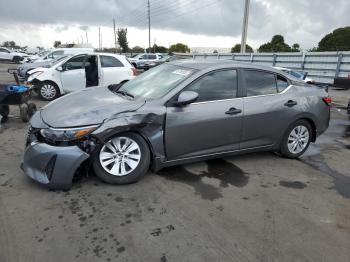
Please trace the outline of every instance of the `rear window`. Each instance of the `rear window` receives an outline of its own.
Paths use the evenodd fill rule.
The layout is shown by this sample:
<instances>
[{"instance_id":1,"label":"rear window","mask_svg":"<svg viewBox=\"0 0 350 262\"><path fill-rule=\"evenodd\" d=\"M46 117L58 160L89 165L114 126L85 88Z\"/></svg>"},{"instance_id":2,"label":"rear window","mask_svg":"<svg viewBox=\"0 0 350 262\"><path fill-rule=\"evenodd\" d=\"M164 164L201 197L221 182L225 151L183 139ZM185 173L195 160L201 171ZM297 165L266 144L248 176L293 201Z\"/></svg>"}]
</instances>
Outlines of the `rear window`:
<instances>
[{"instance_id":1,"label":"rear window","mask_svg":"<svg viewBox=\"0 0 350 262\"><path fill-rule=\"evenodd\" d=\"M122 67L124 66L123 63L122 63L116 58L112 56L100 56L101 64L101 65L103 68L110 67Z\"/></svg>"},{"instance_id":2,"label":"rear window","mask_svg":"<svg viewBox=\"0 0 350 262\"><path fill-rule=\"evenodd\" d=\"M267 72L261 71L249 70L245 70L244 73L244 79L246 88L247 96L257 96L264 95L275 94L277 93L277 89L276 80L275 74Z\"/></svg>"}]
</instances>

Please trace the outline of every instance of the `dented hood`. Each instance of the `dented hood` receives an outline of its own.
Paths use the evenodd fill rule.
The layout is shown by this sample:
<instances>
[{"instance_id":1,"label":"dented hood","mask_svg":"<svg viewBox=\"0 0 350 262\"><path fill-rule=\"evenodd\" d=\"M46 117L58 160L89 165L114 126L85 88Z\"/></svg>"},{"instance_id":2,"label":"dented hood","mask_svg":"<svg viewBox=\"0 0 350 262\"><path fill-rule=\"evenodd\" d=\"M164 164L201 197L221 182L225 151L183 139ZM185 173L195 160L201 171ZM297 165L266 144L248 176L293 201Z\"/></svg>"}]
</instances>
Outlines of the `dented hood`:
<instances>
[{"instance_id":1,"label":"dented hood","mask_svg":"<svg viewBox=\"0 0 350 262\"><path fill-rule=\"evenodd\" d=\"M141 107L146 101L134 100L130 100L122 96L116 94L112 92L107 88L90 88L64 96L50 103L41 110L41 117L44 122L51 127L58 128L76 127L96 124L100 124L106 119L123 112L134 111Z\"/></svg>"}]
</instances>

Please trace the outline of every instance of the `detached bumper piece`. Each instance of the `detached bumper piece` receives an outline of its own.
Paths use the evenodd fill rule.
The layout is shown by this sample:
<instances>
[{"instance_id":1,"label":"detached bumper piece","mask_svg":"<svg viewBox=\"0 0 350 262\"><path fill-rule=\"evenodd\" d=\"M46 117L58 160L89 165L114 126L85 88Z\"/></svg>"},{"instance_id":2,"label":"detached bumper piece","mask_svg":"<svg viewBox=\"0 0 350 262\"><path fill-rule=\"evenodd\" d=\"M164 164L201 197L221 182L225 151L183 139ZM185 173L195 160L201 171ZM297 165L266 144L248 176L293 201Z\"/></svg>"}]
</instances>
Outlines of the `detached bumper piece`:
<instances>
[{"instance_id":1,"label":"detached bumper piece","mask_svg":"<svg viewBox=\"0 0 350 262\"><path fill-rule=\"evenodd\" d=\"M44 143L38 143L32 142L26 149L22 165L22 168L26 175L38 182L45 185L49 188L54 189L68 189L71 187L74 174L78 168L85 160L89 158L89 155L76 146L58 147L49 145Z\"/></svg>"}]
</instances>

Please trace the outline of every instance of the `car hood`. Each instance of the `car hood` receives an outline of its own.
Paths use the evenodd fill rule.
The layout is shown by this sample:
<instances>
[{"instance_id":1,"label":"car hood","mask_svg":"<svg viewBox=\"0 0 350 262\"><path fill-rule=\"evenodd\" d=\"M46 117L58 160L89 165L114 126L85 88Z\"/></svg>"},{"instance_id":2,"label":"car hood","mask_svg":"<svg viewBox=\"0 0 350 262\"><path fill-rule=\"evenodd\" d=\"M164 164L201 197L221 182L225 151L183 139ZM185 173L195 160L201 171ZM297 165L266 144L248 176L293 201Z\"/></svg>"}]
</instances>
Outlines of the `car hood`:
<instances>
[{"instance_id":1,"label":"car hood","mask_svg":"<svg viewBox=\"0 0 350 262\"><path fill-rule=\"evenodd\" d=\"M41 117L44 122L51 127L58 128L77 127L98 124L102 123L106 119L112 117L117 114L125 112L134 111L144 105L145 101L141 100L131 100L113 93L106 87L98 87L96 88L89 88L85 90L76 92L62 97L50 103L41 110Z\"/></svg>"},{"instance_id":2,"label":"car hood","mask_svg":"<svg viewBox=\"0 0 350 262\"><path fill-rule=\"evenodd\" d=\"M34 69L33 69L29 71L28 70L28 74L32 74L36 72L43 72L48 70L50 68L44 67L39 67Z\"/></svg>"}]
</instances>

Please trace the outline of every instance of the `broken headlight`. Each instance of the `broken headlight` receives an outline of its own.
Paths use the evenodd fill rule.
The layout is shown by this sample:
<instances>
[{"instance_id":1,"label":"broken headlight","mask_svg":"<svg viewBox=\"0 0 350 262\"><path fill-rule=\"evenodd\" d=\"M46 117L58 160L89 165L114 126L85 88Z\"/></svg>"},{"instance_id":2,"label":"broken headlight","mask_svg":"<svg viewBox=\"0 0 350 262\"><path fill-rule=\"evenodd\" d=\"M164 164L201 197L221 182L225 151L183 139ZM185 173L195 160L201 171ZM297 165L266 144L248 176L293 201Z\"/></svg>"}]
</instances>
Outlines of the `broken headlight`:
<instances>
[{"instance_id":1,"label":"broken headlight","mask_svg":"<svg viewBox=\"0 0 350 262\"><path fill-rule=\"evenodd\" d=\"M95 125L93 126L88 126L79 128L57 129L50 129L52 128L45 129L41 129L40 133L44 138L49 140L52 141L57 141L61 142L78 140L83 138L93 132L98 126L99 125Z\"/></svg>"}]
</instances>

